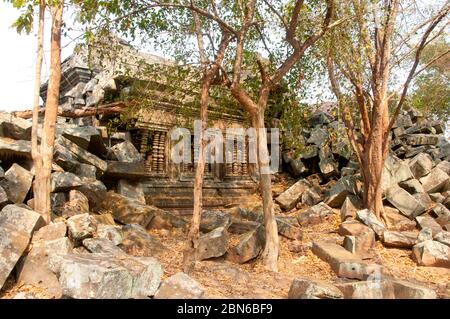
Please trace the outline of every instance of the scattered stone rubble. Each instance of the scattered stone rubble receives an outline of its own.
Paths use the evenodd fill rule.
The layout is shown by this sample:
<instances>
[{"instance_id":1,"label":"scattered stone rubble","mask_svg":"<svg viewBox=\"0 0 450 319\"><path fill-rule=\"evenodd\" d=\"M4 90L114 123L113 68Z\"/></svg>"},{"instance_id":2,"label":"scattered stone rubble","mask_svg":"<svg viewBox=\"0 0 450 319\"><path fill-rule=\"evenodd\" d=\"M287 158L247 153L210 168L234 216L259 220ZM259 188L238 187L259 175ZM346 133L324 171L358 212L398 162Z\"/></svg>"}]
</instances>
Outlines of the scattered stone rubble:
<instances>
[{"instance_id":1,"label":"scattered stone rubble","mask_svg":"<svg viewBox=\"0 0 450 319\"><path fill-rule=\"evenodd\" d=\"M140 182L124 178L106 178L110 167L122 162L135 163L140 161L140 155L131 143L124 142L108 149L103 143L101 133L93 127L58 123L52 180L52 224L45 226L39 214L33 211L32 185L34 173L30 152L29 126L23 120L0 114L0 278L0 289L11 275L19 282L40 286L55 298L205 298L205 288L184 273L178 273L162 281L163 269L157 258L167 247L148 233L149 229L186 228L189 221L173 213L147 204ZM283 154L284 166L299 180L276 197L274 206L279 234L294 242L303 238L302 227L324 223L332 217L340 216L339 240L335 242L313 241L308 249L327 263L341 280L333 284L317 280L298 278L293 281L288 298L438 298L435 291L418 283L402 281L389 277L382 266L376 262L372 253L377 239L386 246L411 250L411 257L418 265L450 268L450 144L442 135L444 129L442 123L426 121L417 111L402 113L392 131L392 149L383 171L384 223L370 211L361 207L362 180L340 123L327 114L319 112L311 117L311 127L304 130L300 138L305 144L305 150L295 158L288 153ZM218 258L241 264L256 259L264 249L265 237L262 210L260 206L249 209L239 207L203 212L197 256L199 260ZM238 235L237 242L228 240L232 234Z\"/></svg>"}]
</instances>

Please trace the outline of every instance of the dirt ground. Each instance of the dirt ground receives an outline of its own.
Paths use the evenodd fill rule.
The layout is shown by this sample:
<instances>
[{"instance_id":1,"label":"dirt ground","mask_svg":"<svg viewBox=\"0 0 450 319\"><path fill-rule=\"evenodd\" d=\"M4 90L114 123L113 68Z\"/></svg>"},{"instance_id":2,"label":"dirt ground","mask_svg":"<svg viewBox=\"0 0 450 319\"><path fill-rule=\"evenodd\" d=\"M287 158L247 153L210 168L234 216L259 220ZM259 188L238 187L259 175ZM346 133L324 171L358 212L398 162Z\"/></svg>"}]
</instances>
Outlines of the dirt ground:
<instances>
[{"instance_id":1,"label":"dirt ground","mask_svg":"<svg viewBox=\"0 0 450 319\"><path fill-rule=\"evenodd\" d=\"M198 281L206 288L206 298L286 298L292 281L295 277L302 277L326 280L330 282L342 281L333 272L328 264L317 257L308 248L313 241L322 240L340 241L340 237L337 233L340 222L339 211L335 210L336 214L330 219L318 225L303 227L303 239L294 241L280 236L279 272L275 273L265 270L260 260L255 260L246 264L240 265L229 262L223 257L212 260L198 262L191 276ZM388 275L398 278L424 284L437 290L439 295L450 296L450 269L431 267L419 267L411 258L411 250L405 249L385 248L381 243L377 242L372 260L384 266ZM163 279L176 273L182 271L182 253L186 236L185 232L180 229L170 230L149 230L150 234L158 238L167 248L164 254L159 258L164 270ZM29 286L17 286L11 279L1 294L0 298L10 298L21 292L31 292L39 298L46 298L45 292ZM277 191L285 189L292 181L283 181L273 187ZM251 197L246 203L253 203L258 202L258 197ZM236 241L237 235L230 234L230 244Z\"/></svg>"}]
</instances>

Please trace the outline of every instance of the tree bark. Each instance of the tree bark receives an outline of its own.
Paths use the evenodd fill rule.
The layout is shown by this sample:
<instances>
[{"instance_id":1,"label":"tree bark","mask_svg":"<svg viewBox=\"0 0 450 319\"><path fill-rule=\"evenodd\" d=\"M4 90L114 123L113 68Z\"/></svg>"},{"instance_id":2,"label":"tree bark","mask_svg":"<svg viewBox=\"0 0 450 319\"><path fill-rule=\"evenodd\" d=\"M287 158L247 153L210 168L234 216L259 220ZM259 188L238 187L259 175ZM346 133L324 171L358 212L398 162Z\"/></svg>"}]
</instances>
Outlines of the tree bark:
<instances>
[{"instance_id":1,"label":"tree bark","mask_svg":"<svg viewBox=\"0 0 450 319\"><path fill-rule=\"evenodd\" d=\"M264 123L264 108L261 107L256 114L252 115L252 126L256 129L257 145L257 153L260 182L260 189L263 202L264 223L265 229L265 247L262 256L265 267L269 270L277 272L278 268L279 242L278 231L273 208L273 204L270 169L269 162L269 155L267 143L267 136Z\"/></svg>"},{"instance_id":2,"label":"tree bark","mask_svg":"<svg viewBox=\"0 0 450 319\"><path fill-rule=\"evenodd\" d=\"M38 138L39 112L40 106L39 104L40 98L41 75L43 56L44 27L45 11L45 0L41 0L39 4L38 40L36 65L35 70L35 80L34 95L32 115L32 131L31 142L32 148L31 152L36 178L33 186L34 202L34 210L41 214L48 223L46 207L41 204L45 203L45 193L40 191L42 188L42 169L43 165L42 160L42 156L39 151Z\"/></svg>"},{"instance_id":3,"label":"tree bark","mask_svg":"<svg viewBox=\"0 0 450 319\"><path fill-rule=\"evenodd\" d=\"M52 3L51 12L52 18L50 62L50 74L45 108L46 108L40 149L40 153L42 157L42 167L36 177L37 187L37 194L36 205L43 215L46 222L50 223L51 211L50 195L51 187L51 170L52 166L55 135L57 113L59 104L59 94L61 74L61 33L63 6L63 0Z\"/></svg>"}]
</instances>

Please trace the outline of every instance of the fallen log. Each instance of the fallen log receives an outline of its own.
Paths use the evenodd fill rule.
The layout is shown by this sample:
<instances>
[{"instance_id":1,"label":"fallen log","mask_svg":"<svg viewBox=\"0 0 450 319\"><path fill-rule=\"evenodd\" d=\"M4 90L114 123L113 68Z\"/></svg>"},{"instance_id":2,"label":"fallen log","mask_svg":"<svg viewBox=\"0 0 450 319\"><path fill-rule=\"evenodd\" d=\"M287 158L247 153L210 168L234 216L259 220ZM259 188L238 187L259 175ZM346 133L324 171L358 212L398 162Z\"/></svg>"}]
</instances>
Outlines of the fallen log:
<instances>
[{"instance_id":1,"label":"fallen log","mask_svg":"<svg viewBox=\"0 0 450 319\"><path fill-rule=\"evenodd\" d=\"M76 118L92 116L99 115L106 115L122 113L130 105L129 103L125 104L124 102L115 102L112 103L101 105L97 107L87 107L79 109L71 110L58 110L58 116L63 117L72 118ZM24 111L20 111L12 112L13 115L24 119L28 119L32 118L32 110L28 110ZM39 116L43 116L45 113L45 108L41 108L39 112Z\"/></svg>"}]
</instances>

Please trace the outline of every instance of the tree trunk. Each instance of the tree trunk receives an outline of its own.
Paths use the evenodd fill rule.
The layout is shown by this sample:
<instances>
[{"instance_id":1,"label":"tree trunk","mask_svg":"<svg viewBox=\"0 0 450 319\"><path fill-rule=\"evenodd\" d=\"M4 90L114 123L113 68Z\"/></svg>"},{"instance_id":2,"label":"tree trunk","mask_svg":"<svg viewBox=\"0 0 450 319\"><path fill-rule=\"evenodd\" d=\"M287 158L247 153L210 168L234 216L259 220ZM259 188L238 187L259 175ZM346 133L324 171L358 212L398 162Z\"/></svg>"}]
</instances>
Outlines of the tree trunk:
<instances>
[{"instance_id":1,"label":"tree trunk","mask_svg":"<svg viewBox=\"0 0 450 319\"><path fill-rule=\"evenodd\" d=\"M265 267L269 270L277 272L278 270L279 240L277 226L274 215L272 193L270 168L269 163L270 160L267 143L267 136L264 123L264 108L260 108L258 112L252 116L252 126L256 129L257 143L258 148L257 153L260 183L260 189L263 202L264 223L265 229L265 247L262 256Z\"/></svg>"},{"instance_id":2,"label":"tree trunk","mask_svg":"<svg viewBox=\"0 0 450 319\"><path fill-rule=\"evenodd\" d=\"M31 140L32 148L31 152L35 173L36 179L33 186L34 200L34 210L41 214L48 223L47 210L41 203L45 203L45 194L40 191L42 188L42 169L43 165L42 161L42 157L39 151L38 140L39 110L41 75L43 56L43 52L45 8L45 0L41 0L39 6L38 40L37 56L35 72L35 78L34 97L32 115L32 132Z\"/></svg>"},{"instance_id":3,"label":"tree trunk","mask_svg":"<svg viewBox=\"0 0 450 319\"><path fill-rule=\"evenodd\" d=\"M206 143L205 132L207 128L207 121L208 114L207 114L209 99L209 90L212 78L212 75L206 73L202 81L201 97L200 102L201 106L200 110L201 128L199 132L199 137L200 147L198 155L198 159L196 168L194 184L194 195L193 212L186 248L183 254L183 264L184 272L189 273L194 269L196 259L196 251L198 246L200 222L202 211L202 192L205 164L205 149Z\"/></svg>"},{"instance_id":4,"label":"tree trunk","mask_svg":"<svg viewBox=\"0 0 450 319\"><path fill-rule=\"evenodd\" d=\"M384 135L389 124L387 100L383 95L379 98L375 96L373 109L372 130L367 141L366 145L363 150L362 162L362 166L364 181L363 203L365 207L369 209L379 218L383 219L384 208L383 210L381 181L383 168L387 153L383 148Z\"/></svg>"},{"instance_id":5,"label":"tree trunk","mask_svg":"<svg viewBox=\"0 0 450 319\"><path fill-rule=\"evenodd\" d=\"M40 150L40 154L42 157L42 168L39 169L39 173L36 177L37 187L36 185L37 193L35 194L36 200L36 205L44 216L44 220L48 223L50 222L51 206L50 200L51 182L51 172L53 157L57 113L59 104L59 94L61 74L61 29L62 23L63 1L55 2L51 8L52 22L51 36L50 67L50 74L45 109L46 107Z\"/></svg>"}]
</instances>

